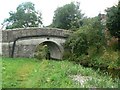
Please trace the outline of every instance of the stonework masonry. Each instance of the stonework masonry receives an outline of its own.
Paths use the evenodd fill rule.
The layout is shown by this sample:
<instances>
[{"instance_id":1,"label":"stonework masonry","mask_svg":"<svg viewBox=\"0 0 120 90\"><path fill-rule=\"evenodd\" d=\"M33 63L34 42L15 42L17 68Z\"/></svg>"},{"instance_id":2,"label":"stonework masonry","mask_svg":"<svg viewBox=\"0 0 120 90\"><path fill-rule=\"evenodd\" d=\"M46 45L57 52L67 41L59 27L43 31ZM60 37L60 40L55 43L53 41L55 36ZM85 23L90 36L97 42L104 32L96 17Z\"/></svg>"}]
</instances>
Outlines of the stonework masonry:
<instances>
[{"instance_id":1,"label":"stonework masonry","mask_svg":"<svg viewBox=\"0 0 120 90\"><path fill-rule=\"evenodd\" d=\"M11 57L12 53L15 54L12 56L17 57L34 57L34 53L37 46L38 45L42 43L46 43L50 48L51 57L57 59L61 59L62 57L62 55L64 51L63 45L65 42L67 38L70 34L71 32L67 30L54 28L38 28L34 27L36 28L20 28L14 29L2 30L2 56L9 57ZM15 47L13 44L13 43L15 43ZM14 46L14 50L13 51L13 46Z\"/></svg>"}]
</instances>

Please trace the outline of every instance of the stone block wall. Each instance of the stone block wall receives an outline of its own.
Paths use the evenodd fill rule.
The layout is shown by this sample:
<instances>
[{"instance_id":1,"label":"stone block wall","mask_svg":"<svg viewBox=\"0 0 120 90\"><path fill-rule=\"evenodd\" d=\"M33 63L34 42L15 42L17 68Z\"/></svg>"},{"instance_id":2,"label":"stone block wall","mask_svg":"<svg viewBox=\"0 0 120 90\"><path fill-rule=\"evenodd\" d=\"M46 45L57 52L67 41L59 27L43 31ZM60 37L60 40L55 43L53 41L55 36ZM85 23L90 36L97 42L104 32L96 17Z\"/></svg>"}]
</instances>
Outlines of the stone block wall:
<instances>
[{"instance_id":1,"label":"stone block wall","mask_svg":"<svg viewBox=\"0 0 120 90\"><path fill-rule=\"evenodd\" d=\"M2 43L2 56L9 57L10 55L10 50L9 43Z\"/></svg>"},{"instance_id":2,"label":"stone block wall","mask_svg":"<svg viewBox=\"0 0 120 90\"><path fill-rule=\"evenodd\" d=\"M67 38L71 32L66 30L53 28L21 28L23 29L18 29L6 30L2 30L2 56L10 57L12 53L13 42L18 38L20 37L29 36L36 35L34 36L38 35L42 37L44 36L44 38L40 40L43 40L41 41L46 40L47 37L52 37L52 41L50 42L54 42L55 39L56 44L55 46L53 43L49 43L51 48L51 55L54 59L54 57L57 58L57 56L60 60L61 56L62 56L60 51L58 51L58 47L56 45L58 44L59 47L60 45L60 49L64 47L59 44L61 43L63 43L65 38ZM14 53L14 57L33 57L34 55L35 50L36 46L34 43L34 40L32 40L32 36L31 38L27 38L27 39L31 39L32 41L32 43L26 44L24 44L24 42L21 44L16 42L15 50ZM60 39L61 37L61 41Z\"/></svg>"},{"instance_id":3,"label":"stone block wall","mask_svg":"<svg viewBox=\"0 0 120 90\"><path fill-rule=\"evenodd\" d=\"M14 29L10 30L12 29L8 30L2 30L2 42L13 42L16 38L25 36L40 35L57 36L55 37L68 37L68 36L70 33L70 31L61 29L57 29L43 28L25 28L27 29L23 28L21 29Z\"/></svg>"}]
</instances>

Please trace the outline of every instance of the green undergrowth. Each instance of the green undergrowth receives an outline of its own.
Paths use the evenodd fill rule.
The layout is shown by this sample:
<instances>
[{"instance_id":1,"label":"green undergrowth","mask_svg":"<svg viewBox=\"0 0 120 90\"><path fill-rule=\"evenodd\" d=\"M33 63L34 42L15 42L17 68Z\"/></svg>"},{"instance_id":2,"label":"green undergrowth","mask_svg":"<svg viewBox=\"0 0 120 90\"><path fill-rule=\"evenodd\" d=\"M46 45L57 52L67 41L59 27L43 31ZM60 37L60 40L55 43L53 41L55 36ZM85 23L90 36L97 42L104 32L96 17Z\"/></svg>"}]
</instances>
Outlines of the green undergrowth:
<instances>
[{"instance_id":1,"label":"green undergrowth","mask_svg":"<svg viewBox=\"0 0 120 90\"><path fill-rule=\"evenodd\" d=\"M2 87L2 57L0 57L0 90Z\"/></svg>"},{"instance_id":2,"label":"green undergrowth","mask_svg":"<svg viewBox=\"0 0 120 90\"><path fill-rule=\"evenodd\" d=\"M93 87L102 88L118 88L119 86L119 79L113 80L110 76L98 74L99 70L97 71L95 71L90 68L86 68L74 63L67 60L63 61L47 60L41 60L25 58L3 58L2 61L2 87L5 88L89 88ZM77 81L75 81L69 76L73 76L71 75L78 75L91 77L91 79L87 81L82 84Z\"/></svg>"}]
</instances>

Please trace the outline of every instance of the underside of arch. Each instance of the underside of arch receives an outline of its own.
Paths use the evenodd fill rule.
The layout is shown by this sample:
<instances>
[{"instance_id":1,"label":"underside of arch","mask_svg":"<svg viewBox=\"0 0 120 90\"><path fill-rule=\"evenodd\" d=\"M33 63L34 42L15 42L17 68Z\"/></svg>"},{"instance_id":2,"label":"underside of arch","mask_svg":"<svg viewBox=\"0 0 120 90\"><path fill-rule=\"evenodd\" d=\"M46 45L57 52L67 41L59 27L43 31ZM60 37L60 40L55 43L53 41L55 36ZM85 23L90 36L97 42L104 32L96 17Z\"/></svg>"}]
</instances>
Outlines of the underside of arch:
<instances>
[{"instance_id":1,"label":"underside of arch","mask_svg":"<svg viewBox=\"0 0 120 90\"><path fill-rule=\"evenodd\" d=\"M55 42L49 41L44 41L46 42L42 42L41 44L46 45L48 46L50 53L50 58L55 59L61 59L62 57L62 49L61 51L59 44L58 46Z\"/></svg>"}]
</instances>

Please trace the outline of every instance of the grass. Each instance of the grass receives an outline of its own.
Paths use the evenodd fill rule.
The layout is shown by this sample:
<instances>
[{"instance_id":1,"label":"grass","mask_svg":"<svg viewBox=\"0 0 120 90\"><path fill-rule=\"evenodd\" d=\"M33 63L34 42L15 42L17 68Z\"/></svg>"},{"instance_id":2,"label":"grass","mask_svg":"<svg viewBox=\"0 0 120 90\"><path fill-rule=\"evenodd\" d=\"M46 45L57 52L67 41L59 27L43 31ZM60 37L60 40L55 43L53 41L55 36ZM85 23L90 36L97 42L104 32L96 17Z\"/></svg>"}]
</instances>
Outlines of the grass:
<instances>
[{"instance_id":1,"label":"grass","mask_svg":"<svg viewBox=\"0 0 120 90\"><path fill-rule=\"evenodd\" d=\"M0 90L2 87L2 68L1 70L2 66L2 58L0 56Z\"/></svg>"},{"instance_id":2,"label":"grass","mask_svg":"<svg viewBox=\"0 0 120 90\"><path fill-rule=\"evenodd\" d=\"M66 60L67 61L63 61L45 60L41 60L25 58L3 58L2 61L2 87L5 88L89 88L93 87L102 88L117 88L120 86L118 85L119 79L113 80L110 76L98 74L98 71L95 71L90 68L85 68L80 65L75 64ZM73 76L71 75L75 75L88 76L92 78L89 80L88 80L82 84L77 81L73 80L74 79L69 76Z\"/></svg>"}]
</instances>

